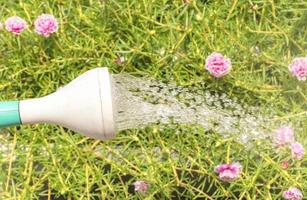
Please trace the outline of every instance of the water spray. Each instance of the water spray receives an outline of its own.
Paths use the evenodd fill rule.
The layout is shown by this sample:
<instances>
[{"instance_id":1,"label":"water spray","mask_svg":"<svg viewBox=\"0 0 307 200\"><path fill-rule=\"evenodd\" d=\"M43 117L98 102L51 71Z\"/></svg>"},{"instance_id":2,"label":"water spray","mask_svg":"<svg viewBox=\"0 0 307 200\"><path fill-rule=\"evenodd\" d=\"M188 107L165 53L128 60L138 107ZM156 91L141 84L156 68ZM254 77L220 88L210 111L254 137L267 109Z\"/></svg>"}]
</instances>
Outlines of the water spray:
<instances>
[{"instance_id":1,"label":"water spray","mask_svg":"<svg viewBox=\"0 0 307 200\"><path fill-rule=\"evenodd\" d=\"M111 78L107 68L95 68L84 73L65 86L53 93L44 97L18 101L9 101L0 103L0 128L17 125L43 123L54 124L62 126L80 133L85 136L96 139L110 139L114 138L116 133L115 126L115 115L112 94L112 87Z\"/></svg>"}]
</instances>

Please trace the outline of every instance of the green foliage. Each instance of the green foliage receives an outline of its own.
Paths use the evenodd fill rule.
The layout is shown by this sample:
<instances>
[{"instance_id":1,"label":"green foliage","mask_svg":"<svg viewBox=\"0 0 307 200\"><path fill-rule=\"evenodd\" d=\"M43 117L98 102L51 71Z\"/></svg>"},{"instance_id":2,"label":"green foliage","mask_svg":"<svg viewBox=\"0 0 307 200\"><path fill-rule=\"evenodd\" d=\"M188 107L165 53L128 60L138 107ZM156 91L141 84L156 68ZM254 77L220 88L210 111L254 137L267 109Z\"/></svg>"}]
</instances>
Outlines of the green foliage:
<instances>
[{"instance_id":1,"label":"green foliage","mask_svg":"<svg viewBox=\"0 0 307 200\"><path fill-rule=\"evenodd\" d=\"M192 0L188 5L179 0L69 0L27 0L13 1L0 1L1 21L12 15L17 15L27 20L31 27L18 37L5 31L0 32L0 78L1 100L8 100L38 97L49 94L87 70L99 66L108 66L113 73L130 72L136 75L148 75L164 81L172 80L181 85L194 85L205 80L209 89L224 91L230 96L243 100L251 105L258 104L276 112L278 116L271 120L289 120L300 123L301 129L296 130L297 139L307 147L306 135L307 131L307 83L300 82L291 76L287 67L294 57L307 55L306 24L306 16L307 4L305 0L253 1ZM0 199L36 199L44 197L50 199L60 198L71 199L166 199L178 197L185 199L280 199L282 191L293 185L299 187L307 197L307 156L301 161L292 161L289 170L282 169L280 163L284 160L289 160L291 156L273 150L271 146L261 141L255 141L253 148L247 148L230 139L224 139L217 133L205 132L197 127L179 126L175 129L169 128L149 127L143 130L132 130L119 133L115 140L106 142L90 140L63 128L49 125L31 125L3 130L0 140L2 144L12 143L8 156L0 155L0 163L4 169L0 171ZM204 58L214 51L219 51L231 58L233 66L231 73L221 80L213 79L204 69ZM58 33L47 39L38 36L33 30L33 20L42 13L51 13L58 18L60 25ZM218 163L238 161L243 165L243 174L239 180L230 184L220 182L213 170ZM146 195L135 194L131 183L140 179L148 181L151 187ZM119 65L114 62L120 55L127 59L125 63Z\"/></svg>"}]
</instances>

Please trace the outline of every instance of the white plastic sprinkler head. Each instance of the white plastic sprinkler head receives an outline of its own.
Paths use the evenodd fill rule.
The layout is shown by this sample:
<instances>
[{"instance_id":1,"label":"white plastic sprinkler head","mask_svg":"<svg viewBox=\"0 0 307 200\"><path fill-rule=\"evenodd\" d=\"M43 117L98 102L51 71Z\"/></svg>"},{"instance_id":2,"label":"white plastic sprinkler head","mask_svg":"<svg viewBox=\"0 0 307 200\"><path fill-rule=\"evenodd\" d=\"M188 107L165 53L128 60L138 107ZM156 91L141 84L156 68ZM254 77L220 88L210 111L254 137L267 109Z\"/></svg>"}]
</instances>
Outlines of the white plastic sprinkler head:
<instances>
[{"instance_id":1,"label":"white plastic sprinkler head","mask_svg":"<svg viewBox=\"0 0 307 200\"><path fill-rule=\"evenodd\" d=\"M107 68L95 68L84 73L68 84L55 92L47 96L39 98L19 101L1 102L0 105L0 127L23 124L47 123L60 125L80 133L91 138L98 139L110 139L114 138L116 134L115 123L115 108L112 96L112 82Z\"/></svg>"}]
</instances>

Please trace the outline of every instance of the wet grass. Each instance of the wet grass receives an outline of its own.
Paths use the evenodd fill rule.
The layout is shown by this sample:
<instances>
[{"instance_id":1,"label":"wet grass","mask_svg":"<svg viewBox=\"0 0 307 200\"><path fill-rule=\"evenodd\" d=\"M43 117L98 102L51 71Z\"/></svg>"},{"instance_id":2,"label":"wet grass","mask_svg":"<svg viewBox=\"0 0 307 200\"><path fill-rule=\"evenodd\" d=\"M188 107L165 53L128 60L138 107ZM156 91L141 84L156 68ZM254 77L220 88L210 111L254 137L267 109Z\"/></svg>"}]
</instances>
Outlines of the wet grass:
<instances>
[{"instance_id":1,"label":"wet grass","mask_svg":"<svg viewBox=\"0 0 307 200\"><path fill-rule=\"evenodd\" d=\"M290 75L287 66L294 57L306 56L307 38L307 4L304 0L258 1L224 1L218 0L196 1L186 4L179 0L170 1L164 0L103 0L99 1L87 0L64 1L60 0L40 1L36 0L0 1L1 21L12 15L20 15L32 25L19 38L5 31L0 32L0 78L1 100L8 100L38 97L51 93L83 72L98 66L107 66L113 73L130 72L137 75L146 75L164 81L173 81L180 85L196 85L201 82L205 82L207 88L213 91L224 91L230 96L243 100L251 105L260 104L277 113L275 120L289 120L296 124L300 124L296 130L297 139L307 147L307 88L306 83L298 81ZM119 133L116 139L108 142L96 141L83 137L64 128L48 125L31 125L2 130L1 141L3 145L10 144L7 155L2 153L0 157L1 170L0 175L1 184L0 197L6 199L191 199L280 199L282 191L293 185L299 187L307 196L307 156L301 161L292 161L288 153L278 153L265 141L256 141L252 149L248 149L232 140L223 138L216 133L205 132L197 127L182 126L161 129L157 126L149 127L143 130L132 130ZM203 68L205 57L214 51L219 51L232 59L233 69L227 77L218 80L211 77ZM44 12L54 14L58 19L61 26L57 34L48 39L43 39L34 33L32 23L37 16ZM221 183L213 171L217 163L239 161L243 166L243 174L239 180L230 184ZM132 183L140 179L148 181L151 187L146 195L135 194ZM285 160L290 160L290 168L286 170L281 168L280 163ZM120 56L126 57L126 61L119 65L114 62Z\"/></svg>"}]
</instances>

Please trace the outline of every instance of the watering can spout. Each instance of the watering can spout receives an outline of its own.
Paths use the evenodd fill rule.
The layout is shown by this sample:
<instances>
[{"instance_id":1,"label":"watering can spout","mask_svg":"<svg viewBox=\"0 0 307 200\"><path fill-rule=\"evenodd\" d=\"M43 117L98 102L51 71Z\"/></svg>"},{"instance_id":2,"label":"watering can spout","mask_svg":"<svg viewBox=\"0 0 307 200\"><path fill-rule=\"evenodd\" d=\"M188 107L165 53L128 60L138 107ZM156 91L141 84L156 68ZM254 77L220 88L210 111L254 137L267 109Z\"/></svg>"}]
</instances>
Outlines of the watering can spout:
<instances>
[{"instance_id":1,"label":"watering can spout","mask_svg":"<svg viewBox=\"0 0 307 200\"><path fill-rule=\"evenodd\" d=\"M115 118L114 105L112 95L112 82L107 68L95 68L84 73L68 84L51 94L40 98L0 103L0 127L22 124L28 124L43 123L56 124L70 129L80 133L85 136L96 139L110 139L115 137Z\"/></svg>"}]
</instances>

